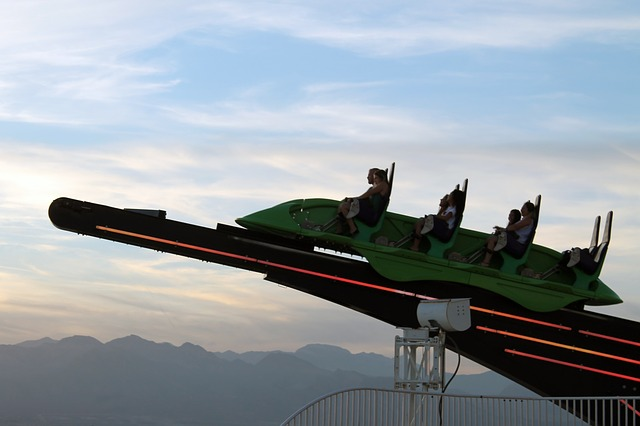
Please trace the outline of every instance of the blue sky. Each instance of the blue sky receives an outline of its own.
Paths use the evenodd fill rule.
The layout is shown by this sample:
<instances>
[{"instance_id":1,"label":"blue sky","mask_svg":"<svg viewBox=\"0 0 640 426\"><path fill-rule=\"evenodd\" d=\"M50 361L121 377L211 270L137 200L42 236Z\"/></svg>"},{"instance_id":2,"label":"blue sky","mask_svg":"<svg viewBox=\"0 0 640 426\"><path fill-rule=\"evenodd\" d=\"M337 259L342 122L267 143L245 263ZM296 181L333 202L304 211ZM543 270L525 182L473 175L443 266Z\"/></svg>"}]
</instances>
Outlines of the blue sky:
<instances>
[{"instance_id":1,"label":"blue sky","mask_svg":"<svg viewBox=\"0 0 640 426\"><path fill-rule=\"evenodd\" d=\"M50 201L62 195L113 206L166 209L170 218L211 227L289 199L311 197L341 198L363 192L368 167L398 164L391 210L417 216L434 210L441 195L466 178L471 182L463 227L486 231L505 222L508 210L541 193L544 200L536 242L560 250L588 244L594 218L614 209L613 240L602 277L626 302L596 310L639 321L640 292L636 281L640 234L638 191L640 184L640 5L630 1L461 1L457 2L325 1L117 1L34 1L0 2L0 150L0 343L83 334L107 340L130 334L178 344L188 340L210 350L295 349L313 341L340 345L354 352L392 353L394 328L341 307L263 281L259 275L58 231L49 223L46 213Z\"/></svg>"}]
</instances>

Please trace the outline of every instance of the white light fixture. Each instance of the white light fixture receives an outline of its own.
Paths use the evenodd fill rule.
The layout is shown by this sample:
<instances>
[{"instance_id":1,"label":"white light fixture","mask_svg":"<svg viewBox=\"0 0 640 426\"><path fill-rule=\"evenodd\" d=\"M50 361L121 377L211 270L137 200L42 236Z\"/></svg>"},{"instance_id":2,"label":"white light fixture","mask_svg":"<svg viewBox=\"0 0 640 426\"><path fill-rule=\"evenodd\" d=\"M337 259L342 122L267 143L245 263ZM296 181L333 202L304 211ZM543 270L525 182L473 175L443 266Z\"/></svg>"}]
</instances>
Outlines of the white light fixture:
<instances>
[{"instance_id":1,"label":"white light fixture","mask_svg":"<svg viewBox=\"0 0 640 426\"><path fill-rule=\"evenodd\" d=\"M471 327L470 308L470 298L463 298L461 299L450 299L424 300L419 303L417 310L417 319L421 326L430 328L437 327L448 332L459 331L464 331Z\"/></svg>"}]
</instances>

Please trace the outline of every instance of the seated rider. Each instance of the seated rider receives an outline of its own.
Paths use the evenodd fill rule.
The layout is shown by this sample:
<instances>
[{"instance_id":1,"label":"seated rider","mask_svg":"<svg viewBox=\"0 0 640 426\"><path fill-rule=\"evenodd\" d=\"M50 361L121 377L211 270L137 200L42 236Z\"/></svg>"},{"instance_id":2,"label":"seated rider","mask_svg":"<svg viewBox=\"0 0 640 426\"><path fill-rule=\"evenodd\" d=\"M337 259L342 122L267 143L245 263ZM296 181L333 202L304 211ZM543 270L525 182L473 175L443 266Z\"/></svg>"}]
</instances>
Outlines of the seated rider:
<instances>
[{"instance_id":1,"label":"seated rider","mask_svg":"<svg viewBox=\"0 0 640 426\"><path fill-rule=\"evenodd\" d=\"M533 215L535 208L534 204L527 200L523 205L520 211L522 216L520 220L510 224L505 228L495 226L496 233L488 238L485 257L481 264L483 266L489 266L497 244L499 239L498 234L502 231L506 231L506 246L504 246L506 252L515 256L522 255L526 249L526 244L533 229L534 220Z\"/></svg>"},{"instance_id":2,"label":"seated rider","mask_svg":"<svg viewBox=\"0 0 640 426\"><path fill-rule=\"evenodd\" d=\"M448 241L452 234L456 223L457 211L457 206L460 204L463 194L459 189L455 189L449 194L444 196L440 201L438 214L434 215L428 215L418 220L414 226L414 234L413 243L410 250L418 251L422 237L424 233L430 232L441 241ZM424 231L425 225L432 219L433 226L431 230Z\"/></svg>"},{"instance_id":3,"label":"seated rider","mask_svg":"<svg viewBox=\"0 0 640 426\"><path fill-rule=\"evenodd\" d=\"M372 185L367 191L358 197L348 198L339 206L339 219L347 223L349 230L349 235L354 236L359 231L353 219L356 217L368 226L374 226L378 221L387 204L388 200L390 187L387 178L386 171L379 169L373 169ZM354 202L358 202L359 210L355 216L348 214ZM341 226L339 221L338 232L341 233Z\"/></svg>"},{"instance_id":4,"label":"seated rider","mask_svg":"<svg viewBox=\"0 0 640 426\"><path fill-rule=\"evenodd\" d=\"M352 198L345 197L339 205L337 211L337 220L338 218L337 227L337 233L342 235L343 231L343 225L345 222L346 216L349 214L344 211L349 212L352 208ZM374 182L374 176L375 172L380 169L374 167L368 170L367 179L368 184L372 186ZM358 207L359 210L359 204Z\"/></svg>"},{"instance_id":5,"label":"seated rider","mask_svg":"<svg viewBox=\"0 0 640 426\"><path fill-rule=\"evenodd\" d=\"M598 265L594 257L597 250L591 250L588 248L580 248L576 247L562 253L562 258L560 262L561 265L570 268L576 265L586 273L590 275L596 272Z\"/></svg>"},{"instance_id":6,"label":"seated rider","mask_svg":"<svg viewBox=\"0 0 640 426\"><path fill-rule=\"evenodd\" d=\"M521 220L522 216L521 211L517 209L513 209L509 211L508 219L508 223L505 229L511 225L512 225ZM511 230L512 231L507 231L507 233L511 233L513 237L517 238L517 235L515 231Z\"/></svg>"}]
</instances>

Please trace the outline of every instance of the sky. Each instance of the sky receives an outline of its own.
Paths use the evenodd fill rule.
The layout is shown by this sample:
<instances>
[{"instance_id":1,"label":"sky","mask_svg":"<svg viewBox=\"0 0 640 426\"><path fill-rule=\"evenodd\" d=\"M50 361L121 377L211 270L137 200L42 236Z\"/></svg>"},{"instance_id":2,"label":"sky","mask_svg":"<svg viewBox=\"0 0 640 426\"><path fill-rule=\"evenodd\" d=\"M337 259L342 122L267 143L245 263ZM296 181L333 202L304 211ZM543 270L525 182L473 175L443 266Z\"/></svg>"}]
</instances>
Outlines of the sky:
<instances>
[{"instance_id":1,"label":"sky","mask_svg":"<svg viewBox=\"0 0 640 426\"><path fill-rule=\"evenodd\" d=\"M542 205L536 242L559 251L589 244L594 218L614 210L613 237L601 278L622 297L624 304L589 309L639 321L640 201L640 3L628 1L558 0L432 1L242 1L154 0L91 2L76 0L0 0L0 309L0 344L87 334L106 342L132 333L156 342L192 342L212 351L293 350L312 342L337 345L354 352L393 354L394 327L323 300L265 281L257 274L61 231L52 226L46 212L52 200L62 196L123 208L166 209L168 218L214 228L218 223L233 224L235 219L290 199L323 197L339 199L365 191L367 169L397 164L390 211L419 216L436 209L439 198L468 177L469 189L463 227L487 232L506 222L508 211L541 193Z\"/></svg>"}]
</instances>

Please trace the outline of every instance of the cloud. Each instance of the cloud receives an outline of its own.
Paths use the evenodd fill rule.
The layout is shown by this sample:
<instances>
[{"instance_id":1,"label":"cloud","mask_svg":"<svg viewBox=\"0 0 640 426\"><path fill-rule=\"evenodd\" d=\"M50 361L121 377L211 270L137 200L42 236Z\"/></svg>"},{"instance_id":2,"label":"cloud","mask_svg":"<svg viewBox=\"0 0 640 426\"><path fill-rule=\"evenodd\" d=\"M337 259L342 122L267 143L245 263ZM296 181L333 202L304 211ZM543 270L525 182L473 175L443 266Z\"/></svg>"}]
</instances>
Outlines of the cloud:
<instances>
[{"instance_id":1,"label":"cloud","mask_svg":"<svg viewBox=\"0 0 640 426\"><path fill-rule=\"evenodd\" d=\"M630 315L635 298L634 266L638 224L634 213L639 207L633 189L638 186L637 167L640 152L635 144L601 145L497 143L483 146L458 140L451 145L402 143L395 145L353 144L338 152L323 145L249 144L205 148L196 140L171 150L171 145L160 146L152 142L73 147L3 146L2 172L2 198L13 202L4 206L0 227L0 280L4 283L0 298L4 319L0 341L14 342L47 336L59 338L74 334L93 335L104 341L134 333L150 339L178 344L191 340L211 350L294 350L309 339L344 346L355 352L373 350L390 355L395 328L347 309L262 280L260 275L59 231L46 219L46 207L53 198L63 195L120 207L154 207L168 210L170 218L212 227L218 222L232 223L234 218L291 198L326 196L334 199L364 189L366 168L394 159L398 165L391 210L419 216L434 208L439 196L465 177L470 177L470 195L463 226L486 231L505 220L507 210L527 197L543 193L543 212L536 242L559 250L588 243L594 216L615 209L614 238L602 279L628 300L618 315ZM601 312L616 315L618 307L599 308ZM19 176L25 182L11 186L11 177ZM359 337L363 328L369 336Z\"/></svg>"},{"instance_id":2,"label":"cloud","mask_svg":"<svg viewBox=\"0 0 640 426\"><path fill-rule=\"evenodd\" d=\"M363 89L378 88L386 86L393 85L393 82L387 81L366 81L362 82L331 82L312 84L302 88L302 91L308 94L315 95L325 93L337 92L341 93L353 91L362 91Z\"/></svg>"},{"instance_id":3,"label":"cloud","mask_svg":"<svg viewBox=\"0 0 640 426\"><path fill-rule=\"evenodd\" d=\"M559 5L552 2L535 2L523 1L507 4L500 1L460 2L453 5L430 1L420 3L396 4L392 7L383 2L357 2L347 6L333 2L310 2L303 6L276 2L232 3L218 3L205 9L225 16L224 23L240 29L254 28L261 31L274 31L332 46L376 56L413 56L442 51L482 47L491 48L544 48L569 40L580 38L603 43L636 43L640 22L637 16L611 12L614 8L604 10L595 3L571 3Z\"/></svg>"},{"instance_id":4,"label":"cloud","mask_svg":"<svg viewBox=\"0 0 640 426\"><path fill-rule=\"evenodd\" d=\"M215 129L219 131L233 131L237 133L262 132L261 139L271 143L276 135L288 138L303 136L324 144L338 144L348 141L359 141L365 139L374 143L398 139L404 140L431 139L441 137L455 125L451 123L437 122L426 117L418 117L416 113L399 108L348 101L331 100L319 101L310 100L289 105L283 108L244 102L225 103L196 108L166 108L165 112L172 120L187 125Z\"/></svg>"},{"instance_id":5,"label":"cloud","mask_svg":"<svg viewBox=\"0 0 640 426\"><path fill-rule=\"evenodd\" d=\"M54 2L19 1L0 20L5 37L0 40L0 152L0 197L3 201L0 219L0 302L4 314L0 342L88 333L104 341L134 333L151 339L178 343L189 340L212 349L294 349L311 338L360 350L390 351L395 330L358 313L264 281L257 275L55 230L45 214L52 199L67 196L113 206L165 209L171 219L210 227L293 198L317 197L338 198L363 192L366 169L398 163L390 210L416 216L432 211L441 195L469 177L470 191L463 226L483 231L504 222L508 210L542 193L543 211L537 242L559 250L588 242L595 215L615 210L614 239L605 271L605 281L637 305L633 268L638 237L638 151L633 111L619 119L569 108L554 110L555 102L599 103L598 94L584 85L564 85L565 73L550 82L530 77L535 71L484 67L487 62L502 64L503 55L487 57L487 51L518 52L517 60L539 61L522 53L533 49L562 48L571 43L616 43L618 47L636 46L638 26L633 11L593 2L426 2L409 4L382 2L283 2L117 1L101 4L62 0ZM279 64L291 74L275 76L250 69L257 61L247 41L254 43L256 33L275 45L260 45L265 49L297 46L284 54L318 53L318 74L313 67L298 70ZM203 57L215 64L197 72L215 72L219 52L239 57L251 72L217 85L205 82L206 93L196 98L186 89L195 63ZM519 89L535 81L529 92L501 86L518 79ZM175 54L196 47L197 56ZM455 52L424 59L429 52ZM542 107L530 115L530 102ZM504 111L490 101L505 102Z\"/></svg>"},{"instance_id":6,"label":"cloud","mask_svg":"<svg viewBox=\"0 0 640 426\"><path fill-rule=\"evenodd\" d=\"M31 0L15 4L0 20L5 36L0 43L0 93L5 100L2 116L3 120L67 124L73 120L42 108L48 103L56 103L62 113L70 100L105 103L141 98L175 88L183 80L175 74L175 65L160 47L171 41L178 40L216 43L243 33L268 32L373 56L417 56L440 51L483 47L502 49L546 47L576 39L607 43L635 43L640 26L640 18L631 14L600 9L595 3L559 6L549 2L520 2L518 7L505 8L504 2L463 2L454 6L433 2L390 6L384 2L358 2L348 6L334 2L307 2L300 4L285 2L162 2L140 1L133 4L122 1L94 4L73 0L47 2ZM26 94L34 101L27 105L17 98ZM85 121L89 115L79 114L78 121ZM321 88L323 83L310 87Z\"/></svg>"}]
</instances>

